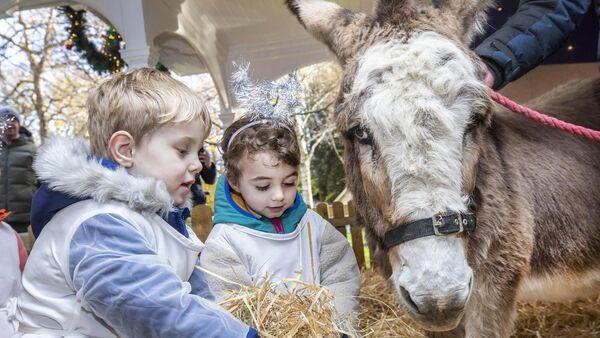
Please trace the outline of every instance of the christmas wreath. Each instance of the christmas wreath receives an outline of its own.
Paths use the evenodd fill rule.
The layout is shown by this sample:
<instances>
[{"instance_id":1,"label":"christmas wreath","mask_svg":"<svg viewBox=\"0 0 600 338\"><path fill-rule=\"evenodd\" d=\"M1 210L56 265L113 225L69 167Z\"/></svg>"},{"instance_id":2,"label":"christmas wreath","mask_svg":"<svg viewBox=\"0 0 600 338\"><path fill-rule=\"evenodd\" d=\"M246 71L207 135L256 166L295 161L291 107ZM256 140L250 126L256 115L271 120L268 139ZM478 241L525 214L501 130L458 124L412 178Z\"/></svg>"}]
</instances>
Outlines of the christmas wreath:
<instances>
[{"instance_id":1,"label":"christmas wreath","mask_svg":"<svg viewBox=\"0 0 600 338\"><path fill-rule=\"evenodd\" d=\"M75 10L69 6L63 6L59 9L67 18L69 25L66 29L69 34L69 37L65 44L65 48L69 50L74 49L82 55L93 69L100 74L108 73L118 73L126 65L120 54L120 44L122 40L121 36L114 27L109 27L102 36L103 41L100 49L92 42L88 39L87 32L87 22L85 16L86 10Z\"/></svg>"}]
</instances>

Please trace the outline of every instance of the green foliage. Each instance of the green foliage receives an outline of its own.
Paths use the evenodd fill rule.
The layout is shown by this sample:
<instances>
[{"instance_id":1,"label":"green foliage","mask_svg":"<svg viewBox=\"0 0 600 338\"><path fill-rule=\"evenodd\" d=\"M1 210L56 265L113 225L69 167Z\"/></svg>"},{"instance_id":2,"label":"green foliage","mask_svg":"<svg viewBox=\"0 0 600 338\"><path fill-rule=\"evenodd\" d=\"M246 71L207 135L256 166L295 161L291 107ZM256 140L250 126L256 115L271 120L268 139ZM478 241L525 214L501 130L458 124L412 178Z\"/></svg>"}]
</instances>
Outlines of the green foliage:
<instances>
[{"instance_id":1,"label":"green foliage","mask_svg":"<svg viewBox=\"0 0 600 338\"><path fill-rule=\"evenodd\" d=\"M87 61L91 68L100 74L111 73L118 73L126 65L120 54L120 44L122 40L121 36L114 27L109 27L103 36L102 46L100 49L88 38L86 14L86 10L75 10L69 6L63 6L59 9L66 17L70 25L66 29L69 34L69 38L64 46L69 50L73 48Z\"/></svg>"},{"instance_id":2,"label":"green foliage","mask_svg":"<svg viewBox=\"0 0 600 338\"><path fill-rule=\"evenodd\" d=\"M332 201L343 191L345 184L343 166L339 156L342 148L335 129L333 113L341 75L341 68L333 62L326 62L305 67L298 72L304 88L304 98L306 110L296 117L303 131L303 135L298 136L303 137L307 147L305 159L310 167L312 196L318 201Z\"/></svg>"},{"instance_id":3,"label":"green foliage","mask_svg":"<svg viewBox=\"0 0 600 338\"><path fill-rule=\"evenodd\" d=\"M319 201L332 202L343 190L345 186L345 179L343 165L331 144L329 142L325 143L321 143L317 148L311 164L313 195ZM337 144L339 147L339 140Z\"/></svg>"}]
</instances>

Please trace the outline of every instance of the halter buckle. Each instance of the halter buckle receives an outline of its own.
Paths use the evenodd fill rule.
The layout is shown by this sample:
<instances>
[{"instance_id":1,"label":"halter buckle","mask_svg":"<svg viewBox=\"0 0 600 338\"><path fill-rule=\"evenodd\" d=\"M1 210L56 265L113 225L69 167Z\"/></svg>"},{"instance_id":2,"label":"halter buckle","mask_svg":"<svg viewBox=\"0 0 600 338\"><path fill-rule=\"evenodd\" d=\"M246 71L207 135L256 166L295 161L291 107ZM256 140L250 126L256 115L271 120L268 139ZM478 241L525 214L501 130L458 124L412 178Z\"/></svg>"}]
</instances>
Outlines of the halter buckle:
<instances>
[{"instance_id":1,"label":"halter buckle","mask_svg":"<svg viewBox=\"0 0 600 338\"><path fill-rule=\"evenodd\" d=\"M458 213L457 215L457 219L455 219L455 222L458 221L459 229L458 233L460 233L464 232L464 226L466 223L466 219L463 220L462 215L462 213Z\"/></svg>"},{"instance_id":2,"label":"halter buckle","mask_svg":"<svg viewBox=\"0 0 600 338\"><path fill-rule=\"evenodd\" d=\"M463 218L461 213L445 213L441 212L432 216L432 223L435 236L444 236L453 233L459 233L464 232L464 225L466 225L466 219ZM454 216L453 221L454 225L459 227L458 231L441 232L439 228L443 228L446 226L444 218L444 217L448 216Z\"/></svg>"},{"instance_id":3,"label":"halter buckle","mask_svg":"<svg viewBox=\"0 0 600 338\"><path fill-rule=\"evenodd\" d=\"M439 213L432 216L432 222L434 233L436 236L440 236L444 235L438 229L444 225L443 217L444 217L443 213Z\"/></svg>"}]
</instances>

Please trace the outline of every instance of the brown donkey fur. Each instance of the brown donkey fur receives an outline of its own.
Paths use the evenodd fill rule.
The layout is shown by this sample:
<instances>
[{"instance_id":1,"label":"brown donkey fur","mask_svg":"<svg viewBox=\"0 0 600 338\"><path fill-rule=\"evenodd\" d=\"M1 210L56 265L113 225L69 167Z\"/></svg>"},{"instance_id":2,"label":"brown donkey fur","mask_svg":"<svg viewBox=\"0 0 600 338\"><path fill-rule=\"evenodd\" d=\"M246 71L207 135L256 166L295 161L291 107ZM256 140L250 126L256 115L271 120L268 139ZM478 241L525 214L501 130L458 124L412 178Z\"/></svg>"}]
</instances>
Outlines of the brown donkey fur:
<instances>
[{"instance_id":1,"label":"brown donkey fur","mask_svg":"<svg viewBox=\"0 0 600 338\"><path fill-rule=\"evenodd\" d=\"M556 300L596 295L600 286L600 163L600 145L536 123L505 109L496 109L489 127L482 128L478 142L481 152L475 170L466 174L465 180L473 183L477 206L478 229L468 236L468 259L476 275L485 276L479 279L467 311L483 316L483 327L477 329L481 336L507 336L511 333L515 312L516 298ZM568 83L541 97L529 106L561 119L600 130L600 78Z\"/></svg>"},{"instance_id":2,"label":"brown donkey fur","mask_svg":"<svg viewBox=\"0 0 600 338\"><path fill-rule=\"evenodd\" d=\"M417 148L421 162L431 165L431 154L440 144L451 143L456 128L442 128L448 125L459 126L462 140L458 178L462 193L473 196L478 225L473 233L459 235L465 249L467 262L473 272L474 282L462 319L431 336L506 337L511 334L515 315L515 301L520 298L562 299L596 294L600 286L600 145L536 123L491 103L481 85L468 81L458 89L446 82L447 90L436 91L437 81L448 64L453 62L472 73L477 59L466 47L485 19L485 10L494 2L473 0L443 1L376 1L374 12L368 15L352 12L330 2L314 0L286 0L287 5L304 27L333 51L345 70L336 109L336 124L345 137L345 166L348 185L356 199L358 221L366 227L370 244L387 277L402 267L397 253L383 249L381 239L386 230L421 213L445 211L414 206L415 213L400 211L403 184L427 187L437 181L445 189L445 182L429 172L422 178L419 172L394 174L392 165L410 159L407 154ZM570 83L551 92L530 103L531 107L563 120L600 130L600 78ZM391 64L370 72L363 82L371 84L360 88L361 69L372 60L379 62L374 51L379 44L391 48L411 42L414 46L428 31L435 32L433 39L452 41L461 51L427 56L428 49L421 49L414 63L436 61L411 72L411 63L399 71ZM370 98L382 92L398 96L397 105L415 104L412 129L406 129L391 119L387 130L376 130L368 122L379 117L370 111L378 107ZM416 143L402 144L404 152L390 153L392 138L382 135L389 132L406 139L413 129L426 131L415 136ZM444 119L450 108L466 102L468 120L463 124L457 123L460 114L452 115L456 120L450 123ZM428 103L437 100L446 106L438 116L424 109ZM391 76L405 70L409 74L394 81ZM392 90L397 83L404 83L405 93ZM429 91L435 93L420 101L418 94ZM482 83L481 74L475 74L476 81ZM445 136L449 141L439 142ZM414 89L422 84L423 90Z\"/></svg>"}]
</instances>

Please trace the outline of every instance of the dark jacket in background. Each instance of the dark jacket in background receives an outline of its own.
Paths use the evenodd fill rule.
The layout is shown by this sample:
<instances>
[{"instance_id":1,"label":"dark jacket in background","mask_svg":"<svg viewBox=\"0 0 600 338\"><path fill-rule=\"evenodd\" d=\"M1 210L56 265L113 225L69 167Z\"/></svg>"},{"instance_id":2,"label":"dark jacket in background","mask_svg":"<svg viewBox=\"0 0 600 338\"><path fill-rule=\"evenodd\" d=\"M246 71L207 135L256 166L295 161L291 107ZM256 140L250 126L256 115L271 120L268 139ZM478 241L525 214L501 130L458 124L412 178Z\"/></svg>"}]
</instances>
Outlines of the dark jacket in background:
<instances>
[{"instance_id":1,"label":"dark jacket in background","mask_svg":"<svg viewBox=\"0 0 600 338\"><path fill-rule=\"evenodd\" d=\"M556 51L566 42L570 34L583 19L590 6L594 6L596 15L600 16L600 1L584 0L522 0L516 13L498 30L476 47L475 51L489 67L495 78L494 89L498 89L517 79L539 64Z\"/></svg>"},{"instance_id":2,"label":"dark jacket in background","mask_svg":"<svg viewBox=\"0 0 600 338\"><path fill-rule=\"evenodd\" d=\"M0 207L8 210L12 213L5 221L9 224L18 232L27 232L27 227L30 221L30 212L32 196L37 187L37 181L32 166L33 159L37 149L32 138L32 134L24 127L20 127L19 134L19 139L15 140L9 145L2 143L2 148L0 151L0 161L1 165L0 172Z\"/></svg>"},{"instance_id":3,"label":"dark jacket in background","mask_svg":"<svg viewBox=\"0 0 600 338\"><path fill-rule=\"evenodd\" d=\"M193 202L194 206L201 204L206 204L206 194L202 187L202 180L206 183L211 185L215 183L217 171L216 170L216 166L212 161L209 167L203 167L202 171L195 176L195 182L191 187Z\"/></svg>"}]
</instances>

